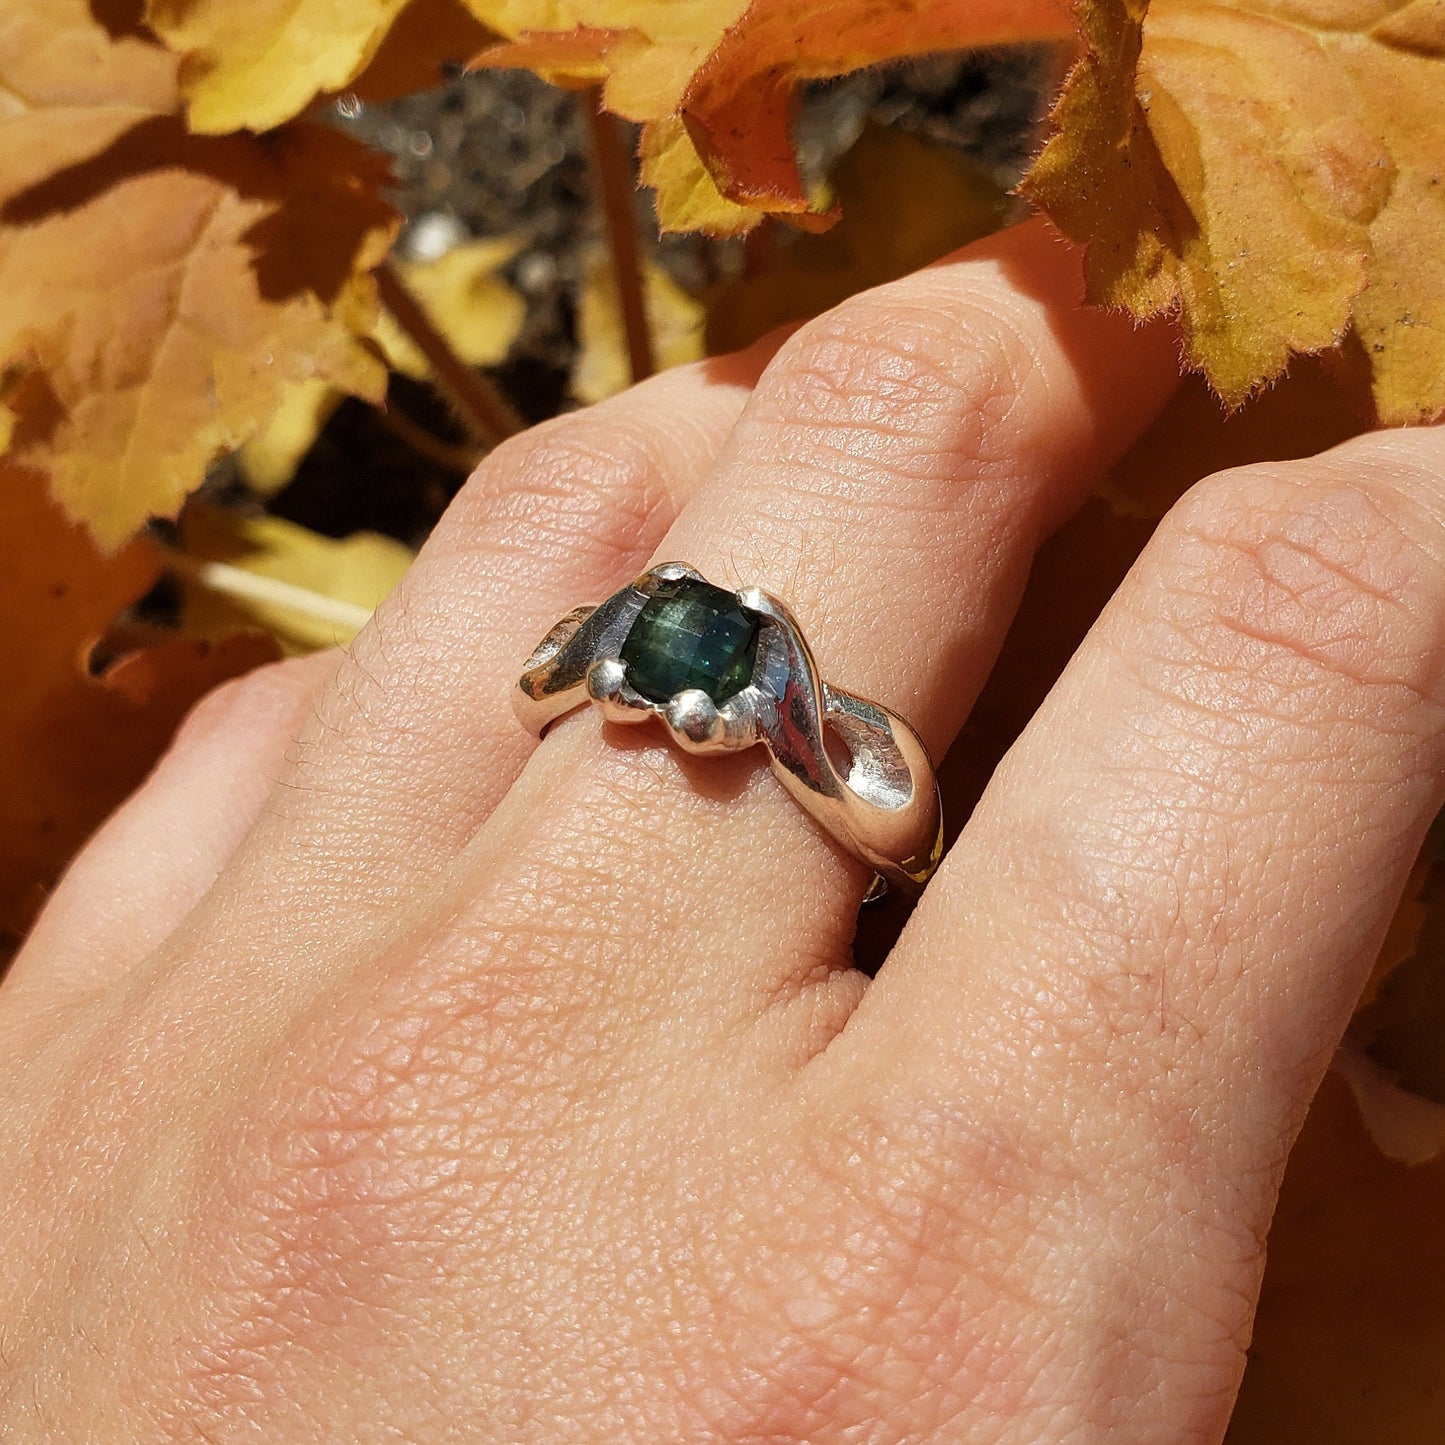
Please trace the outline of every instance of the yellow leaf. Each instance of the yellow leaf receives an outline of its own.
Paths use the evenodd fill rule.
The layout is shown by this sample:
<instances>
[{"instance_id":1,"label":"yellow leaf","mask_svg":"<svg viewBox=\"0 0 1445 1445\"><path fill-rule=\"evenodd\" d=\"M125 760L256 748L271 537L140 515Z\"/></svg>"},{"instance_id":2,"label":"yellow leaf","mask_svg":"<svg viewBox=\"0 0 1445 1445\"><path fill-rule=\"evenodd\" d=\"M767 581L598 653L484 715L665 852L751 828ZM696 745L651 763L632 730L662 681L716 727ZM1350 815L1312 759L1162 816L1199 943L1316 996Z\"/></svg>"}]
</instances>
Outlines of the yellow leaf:
<instances>
[{"instance_id":1,"label":"yellow leaf","mask_svg":"<svg viewBox=\"0 0 1445 1445\"><path fill-rule=\"evenodd\" d=\"M283 488L293 477L300 463L343 398L343 393L328 380L313 378L290 385L284 393L279 406L268 423L242 446L237 454L237 461L247 482L261 496L270 496Z\"/></svg>"},{"instance_id":2,"label":"yellow leaf","mask_svg":"<svg viewBox=\"0 0 1445 1445\"><path fill-rule=\"evenodd\" d=\"M396 267L410 292L462 361L474 366L493 365L504 359L525 320L526 306L522 297L496 273L518 253L519 241L508 238L465 241L434 260L402 262ZM418 380L429 377L432 369L422 353L388 313L381 314L374 335L392 367Z\"/></svg>"},{"instance_id":3,"label":"yellow leaf","mask_svg":"<svg viewBox=\"0 0 1445 1445\"><path fill-rule=\"evenodd\" d=\"M128 653L92 676L88 666L93 646L117 612L148 591L160 571L157 550L143 540L103 557L84 530L67 520L48 495L40 474L0 460L0 535L6 539L6 562L0 569L0 675L5 681L0 713L0 933L21 934L62 868L93 829L141 782L190 704L216 683L277 655L274 643L259 637L230 638L218 645L184 638Z\"/></svg>"},{"instance_id":4,"label":"yellow leaf","mask_svg":"<svg viewBox=\"0 0 1445 1445\"><path fill-rule=\"evenodd\" d=\"M206 638L225 636L241 628L261 628L271 633L288 653L306 652L349 642L368 617L401 578L413 560L411 550L392 538L365 531L337 541L273 516L243 517L212 507L192 505L181 517L182 555L172 558L183 580L182 626L187 633Z\"/></svg>"},{"instance_id":5,"label":"yellow leaf","mask_svg":"<svg viewBox=\"0 0 1445 1445\"><path fill-rule=\"evenodd\" d=\"M1292 354L1328 350L1349 336L1351 358L1369 372L1379 418L1392 424L1427 420L1445 409L1445 189L1440 183L1441 138L1445 135L1445 8L1432 3L1346 5L1343 0L1086 0L1082 12L1087 47L1055 109L1055 132L1025 185L1070 236L1089 244L1088 270L1092 295L1145 316L1178 308L1190 359L1232 405L1281 372Z\"/></svg>"},{"instance_id":6,"label":"yellow leaf","mask_svg":"<svg viewBox=\"0 0 1445 1445\"><path fill-rule=\"evenodd\" d=\"M178 58L146 40L131 36L112 37L82 0L6 0L0 11L0 194L0 204L58 171L94 156L142 120L175 110Z\"/></svg>"},{"instance_id":7,"label":"yellow leaf","mask_svg":"<svg viewBox=\"0 0 1445 1445\"><path fill-rule=\"evenodd\" d=\"M905 133L870 126L846 156L831 179L842 208L842 220L828 233L780 237L775 259L758 274L727 284L709 303L708 350L714 352L738 349L784 322L820 314L855 293L903 275L999 227L1007 215L1009 199L997 182L959 153Z\"/></svg>"},{"instance_id":8,"label":"yellow leaf","mask_svg":"<svg viewBox=\"0 0 1445 1445\"><path fill-rule=\"evenodd\" d=\"M146 0L145 20L171 49L185 56L185 80L191 128L204 134L223 134L243 129L268 130L298 115L319 93L343 90L364 68L379 47L407 0L244 0Z\"/></svg>"},{"instance_id":9,"label":"yellow leaf","mask_svg":"<svg viewBox=\"0 0 1445 1445\"><path fill-rule=\"evenodd\" d=\"M366 103L382 103L438 86L445 79L448 65L466 60L494 38L458 0L410 0L362 71L349 82L346 88Z\"/></svg>"},{"instance_id":10,"label":"yellow leaf","mask_svg":"<svg viewBox=\"0 0 1445 1445\"><path fill-rule=\"evenodd\" d=\"M572 391L579 400L591 403L624 390L631 382L625 327L610 262L604 255L589 264L579 303L579 351L572 379ZM655 263L648 262L644 271L644 296L658 367L665 368L696 360L703 355L704 308Z\"/></svg>"},{"instance_id":11,"label":"yellow leaf","mask_svg":"<svg viewBox=\"0 0 1445 1445\"><path fill-rule=\"evenodd\" d=\"M1327 1078L1292 1154L1270 1238L1268 1261L1241 1395L1227 1436L1230 1445L1440 1445L1445 1432L1445 1235L1445 1159L1412 1168L1384 1158L1369 1140L1342 1080Z\"/></svg>"},{"instance_id":12,"label":"yellow leaf","mask_svg":"<svg viewBox=\"0 0 1445 1445\"><path fill-rule=\"evenodd\" d=\"M17 460L49 473L55 494L107 547L119 544L154 514L172 514L215 456L238 446L270 421L290 384L317 377L364 396L381 396L385 368L358 336L370 333L376 310L374 282L365 273L386 254L396 219L379 197L386 169L360 146L320 126L295 125L264 139L189 137L158 77L170 60L157 47L129 38L114 40L92 17L85 0L18 0L0 27L0 84L12 91L36 68L44 76L50 47L89 57L90 86L38 85L0 115L0 312L0 367L31 378L12 449ZM142 98L128 79L131 68L149 77ZM17 21L42 12L49 27Z\"/></svg>"},{"instance_id":13,"label":"yellow leaf","mask_svg":"<svg viewBox=\"0 0 1445 1445\"><path fill-rule=\"evenodd\" d=\"M669 117L644 126L639 148L641 182L655 190L659 228L664 232L702 230L715 237L743 235L764 219L766 212L729 201L722 195L702 161L681 120Z\"/></svg>"},{"instance_id":14,"label":"yellow leaf","mask_svg":"<svg viewBox=\"0 0 1445 1445\"><path fill-rule=\"evenodd\" d=\"M873 63L960 47L1065 37L1071 31L1066 0L880 0L866 5L828 6L807 0L677 0L467 0L475 14L508 42L480 55L478 64L528 66L561 83L604 82L605 103L612 111L645 124L642 145L648 183L660 186L659 209L668 228L703 227L717 234L737 234L749 224L737 209L817 221L816 204L799 174L788 130L794 92L802 81L837 76Z\"/></svg>"}]
</instances>

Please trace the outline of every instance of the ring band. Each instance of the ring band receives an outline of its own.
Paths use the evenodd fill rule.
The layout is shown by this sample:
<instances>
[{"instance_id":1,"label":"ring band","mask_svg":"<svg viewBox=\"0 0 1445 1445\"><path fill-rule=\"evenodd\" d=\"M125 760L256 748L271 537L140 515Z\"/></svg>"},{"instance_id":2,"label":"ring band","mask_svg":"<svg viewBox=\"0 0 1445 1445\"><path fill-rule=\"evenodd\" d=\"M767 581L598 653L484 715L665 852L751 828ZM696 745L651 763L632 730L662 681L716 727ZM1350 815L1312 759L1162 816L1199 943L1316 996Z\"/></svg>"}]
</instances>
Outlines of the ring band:
<instances>
[{"instance_id":1,"label":"ring band","mask_svg":"<svg viewBox=\"0 0 1445 1445\"><path fill-rule=\"evenodd\" d=\"M577 607L551 629L528 660L513 697L520 722L539 737L554 720L591 700L610 721L630 724L660 718L674 741L690 753L708 755L765 745L774 772L791 795L832 838L876 871L872 898L886 885L911 893L923 887L937 866L942 851L941 808L934 770L923 743L908 723L887 708L824 682L796 620L784 603L755 587L732 593L711 584L689 565L669 563L651 569L599 605ZM842 768L829 756L828 730L848 755Z\"/></svg>"}]
</instances>

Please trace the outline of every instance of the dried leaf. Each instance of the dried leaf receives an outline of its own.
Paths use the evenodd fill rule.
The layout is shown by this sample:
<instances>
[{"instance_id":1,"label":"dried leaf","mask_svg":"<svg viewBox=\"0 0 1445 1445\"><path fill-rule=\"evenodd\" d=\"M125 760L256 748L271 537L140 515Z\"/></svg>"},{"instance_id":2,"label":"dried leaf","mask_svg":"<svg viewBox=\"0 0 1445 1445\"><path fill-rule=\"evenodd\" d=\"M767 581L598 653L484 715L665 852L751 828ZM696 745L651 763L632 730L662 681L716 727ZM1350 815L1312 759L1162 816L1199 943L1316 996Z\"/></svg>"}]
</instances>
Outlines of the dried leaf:
<instances>
[{"instance_id":1,"label":"dried leaf","mask_svg":"<svg viewBox=\"0 0 1445 1445\"><path fill-rule=\"evenodd\" d=\"M1445 1248L1445 1158L1413 1168L1384 1158L1366 1134L1343 1081L1327 1077L1292 1154L1270 1238L1268 1262L1242 1391L1227 1438L1230 1445L1438 1445L1445 1433Z\"/></svg>"},{"instance_id":2,"label":"dried leaf","mask_svg":"<svg viewBox=\"0 0 1445 1445\"><path fill-rule=\"evenodd\" d=\"M714 352L738 349L784 322L820 314L854 293L902 276L999 227L1007 216L1009 197L992 177L959 153L907 133L874 127L866 129L830 179L843 209L838 226L821 235L781 236L774 256L759 273L726 285L709 303L708 350Z\"/></svg>"},{"instance_id":3,"label":"dried leaf","mask_svg":"<svg viewBox=\"0 0 1445 1445\"><path fill-rule=\"evenodd\" d=\"M1378 416L1388 424L1427 420L1445 409L1445 189L1441 183L1441 138L1445 133L1445 8L1433 3L1349 5L1343 0L1087 0L1081 11L1088 52L1075 68L1054 112L1055 133L1025 185L1070 236L1089 243L1088 271L1092 295L1145 316L1178 307L1190 358L1231 406L1282 372L1292 354L1328 350L1348 337L1353 363L1368 369Z\"/></svg>"},{"instance_id":4,"label":"dried leaf","mask_svg":"<svg viewBox=\"0 0 1445 1445\"><path fill-rule=\"evenodd\" d=\"M397 269L407 288L462 361L474 366L494 365L504 360L527 315L525 301L498 273L516 255L521 243L513 238L486 238L463 242L436 259L398 263ZM431 376L431 366L415 344L386 312L379 319L374 336L392 367L418 380Z\"/></svg>"},{"instance_id":5,"label":"dried leaf","mask_svg":"<svg viewBox=\"0 0 1445 1445\"><path fill-rule=\"evenodd\" d=\"M87 669L93 646L117 612L148 590L160 570L157 551L140 540L103 557L83 529L68 521L47 494L40 474L0 461L0 534L10 539L5 567L0 569L0 675L6 680L0 711L0 932L23 933L54 879L87 836L143 778L187 709L216 683L277 655L274 643L256 636L229 639L219 646L183 638L119 657L94 676Z\"/></svg>"},{"instance_id":6,"label":"dried leaf","mask_svg":"<svg viewBox=\"0 0 1445 1445\"><path fill-rule=\"evenodd\" d=\"M146 0L145 20L170 48L186 57L184 74L191 128L204 134L224 134L243 129L268 130L300 114L319 93L341 91L365 68L405 5L406 0L269 0Z\"/></svg>"},{"instance_id":7,"label":"dried leaf","mask_svg":"<svg viewBox=\"0 0 1445 1445\"><path fill-rule=\"evenodd\" d=\"M365 272L383 258L396 220L379 196L386 170L360 147L327 128L297 125L263 139L188 137L160 78L172 58L134 38L111 39L82 0L21 0L0 26L0 83L9 91L0 131L0 365L31 376L24 406L8 398L23 420L12 449L17 460L49 473L56 496L108 546L118 545L153 514L172 514L215 456L240 445L269 421L291 383L321 377L357 394L379 398L386 379L380 360L357 339L375 324L375 287ZM44 77L52 45L91 58L83 73L95 83L68 89L60 80L23 90L33 67Z\"/></svg>"},{"instance_id":8,"label":"dried leaf","mask_svg":"<svg viewBox=\"0 0 1445 1445\"><path fill-rule=\"evenodd\" d=\"M835 76L878 62L940 50L1024 40L1058 39L1071 32L1065 0L880 0L854 6L820 6L812 0L695 0L667 5L639 0L467 0L476 15L508 41L480 55L477 64L528 66L565 85L603 82L606 105L618 114L643 123L644 180L660 188L659 209L665 228L703 227L717 234L737 234L766 213L778 214L806 224L827 222L797 169L788 129L794 92L802 81Z\"/></svg>"},{"instance_id":9,"label":"dried leaf","mask_svg":"<svg viewBox=\"0 0 1445 1445\"><path fill-rule=\"evenodd\" d=\"M572 378L572 393L581 401L591 403L624 390L632 381L623 315L610 260L605 255L594 258L588 267L579 301L579 350ZM699 359L703 355L704 305L687 293L657 263L647 262L644 271L644 296L657 363L660 369Z\"/></svg>"},{"instance_id":10,"label":"dried leaf","mask_svg":"<svg viewBox=\"0 0 1445 1445\"><path fill-rule=\"evenodd\" d=\"M409 568L414 554L399 541L374 533L358 533L338 541L274 516L243 517L221 509L193 504L182 517L181 529L186 569L182 575L182 626L187 633L204 638L222 638L244 628L261 628L272 634L288 653L306 652L347 643ZM227 571L283 585L246 594L225 583ZM220 576L206 570L205 563L222 563Z\"/></svg>"}]
</instances>

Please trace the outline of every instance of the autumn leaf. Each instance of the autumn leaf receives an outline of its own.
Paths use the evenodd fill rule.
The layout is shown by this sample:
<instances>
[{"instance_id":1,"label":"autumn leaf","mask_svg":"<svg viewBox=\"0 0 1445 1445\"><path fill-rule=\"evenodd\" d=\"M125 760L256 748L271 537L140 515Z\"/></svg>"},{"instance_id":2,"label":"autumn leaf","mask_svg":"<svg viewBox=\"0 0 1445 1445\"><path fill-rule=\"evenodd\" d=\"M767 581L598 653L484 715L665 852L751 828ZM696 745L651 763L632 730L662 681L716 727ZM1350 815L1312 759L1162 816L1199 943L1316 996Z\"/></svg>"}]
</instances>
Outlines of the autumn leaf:
<instances>
[{"instance_id":1,"label":"autumn leaf","mask_svg":"<svg viewBox=\"0 0 1445 1445\"><path fill-rule=\"evenodd\" d=\"M578 303L578 351L572 377L572 392L581 402L592 403L626 389L633 382L625 326L612 265L607 255L597 255L588 263ZM704 353L705 310L702 303L687 293L654 261L643 267L643 291L657 366L662 369L700 359Z\"/></svg>"},{"instance_id":2,"label":"autumn leaf","mask_svg":"<svg viewBox=\"0 0 1445 1445\"><path fill-rule=\"evenodd\" d=\"M220 640L242 629L264 629L277 639L286 652L297 653L348 643L414 560L410 548L391 538L366 531L335 540L275 516L243 516L212 506L193 504L181 517L182 551L169 559L183 581L181 626L188 635Z\"/></svg>"},{"instance_id":3,"label":"autumn leaf","mask_svg":"<svg viewBox=\"0 0 1445 1445\"><path fill-rule=\"evenodd\" d=\"M340 91L358 74L381 45L406 0L291 0L147 0L144 19L172 50L185 57L184 77L191 129L204 134L224 134L244 129L269 130L298 115L319 93Z\"/></svg>"},{"instance_id":4,"label":"autumn leaf","mask_svg":"<svg viewBox=\"0 0 1445 1445\"><path fill-rule=\"evenodd\" d=\"M511 237L465 240L434 259L401 261L395 268L410 293L459 358L471 366L494 365L504 360L525 319L526 305L521 295L498 273L519 251L521 242ZM432 368L417 346L388 313L381 314L374 335L388 361L397 370L416 379L427 379Z\"/></svg>"},{"instance_id":5,"label":"autumn leaf","mask_svg":"<svg viewBox=\"0 0 1445 1445\"><path fill-rule=\"evenodd\" d=\"M488 40L488 32L460 0L225 0L145 0L145 21L170 49L184 57L182 77L191 129L203 134L270 130L300 115L319 96L353 88L370 101L390 99L439 83L445 62L465 59Z\"/></svg>"},{"instance_id":6,"label":"autumn leaf","mask_svg":"<svg viewBox=\"0 0 1445 1445\"><path fill-rule=\"evenodd\" d=\"M93 676L89 667L93 647L117 612L147 591L161 571L159 553L143 538L103 557L84 530L67 519L48 495L41 474L0 460L0 535L8 539L6 566L0 569L0 675L5 681L0 710L0 933L21 934L58 874L86 837L142 779L193 702L218 682L278 655L274 642L254 634L215 644L182 637L114 658Z\"/></svg>"},{"instance_id":7,"label":"autumn leaf","mask_svg":"<svg viewBox=\"0 0 1445 1445\"><path fill-rule=\"evenodd\" d=\"M1230 1445L1436 1445L1445 1435L1445 1377L1439 1366L1445 1351L1445 1158L1413 1168L1385 1158L1370 1140L1342 1080L1327 1077L1291 1156L1269 1241L1268 1259L1243 1386L1227 1437Z\"/></svg>"},{"instance_id":8,"label":"autumn leaf","mask_svg":"<svg viewBox=\"0 0 1445 1445\"><path fill-rule=\"evenodd\" d=\"M729 283L709 300L708 350L714 352L738 349L777 326L796 319L817 315L857 292L904 275L998 228L1006 218L1010 200L996 181L964 155L909 133L869 126L829 178L843 215L836 227L824 234L779 235L775 253L757 273Z\"/></svg>"},{"instance_id":9,"label":"autumn leaf","mask_svg":"<svg viewBox=\"0 0 1445 1445\"><path fill-rule=\"evenodd\" d=\"M270 498L289 483L325 425L344 398L344 392L325 379L311 378L286 387L278 406L267 423L249 438L236 454L236 461L245 480L258 496Z\"/></svg>"},{"instance_id":10,"label":"autumn leaf","mask_svg":"<svg viewBox=\"0 0 1445 1445\"><path fill-rule=\"evenodd\" d=\"M699 155L680 118L666 117L644 125L639 144L639 181L655 190L659 228L664 232L703 231L717 238L742 236L757 226L765 213L755 208L730 201L723 195Z\"/></svg>"},{"instance_id":11,"label":"autumn leaf","mask_svg":"<svg viewBox=\"0 0 1445 1445\"><path fill-rule=\"evenodd\" d=\"M367 273L388 249L396 218L378 197L387 172L366 150L322 126L296 125L262 139L189 137L179 116L173 57L134 36L110 37L82 0L16 0L0 22L0 367L33 380L20 420L11 448L15 460L48 473L56 497L108 547L126 540L152 514L173 514L215 456L238 446L270 420L290 384L317 377L373 399L383 392L386 370L360 337L375 324L375 288ZM66 83L66 56L84 56L83 83Z\"/></svg>"},{"instance_id":12,"label":"autumn leaf","mask_svg":"<svg viewBox=\"0 0 1445 1445\"><path fill-rule=\"evenodd\" d=\"M1368 371L1379 418L1388 424L1426 421L1445 409L1445 188L1441 181L1441 138L1445 133L1445 8L1428 1L1342 6L1339 0L1086 0L1080 11L1087 48L1055 107L1053 135L1025 185L1070 236L1086 243L1092 296L1146 316L1177 308L1190 358L1231 406L1283 371L1292 356L1347 345L1354 362Z\"/></svg>"},{"instance_id":13,"label":"autumn leaf","mask_svg":"<svg viewBox=\"0 0 1445 1445\"><path fill-rule=\"evenodd\" d=\"M798 169L788 129L795 90L804 81L837 76L874 63L936 51L1025 40L1059 39L1071 33L1066 0L872 0L866 4L822 7L813 0L694 0L683 5L633 0L467 0L476 15L508 41L482 54L477 64L527 66L563 84L603 83L605 103L617 114L643 123L643 180L659 188L659 211L666 229L701 228L734 235L769 212L805 222L818 211Z\"/></svg>"}]
</instances>

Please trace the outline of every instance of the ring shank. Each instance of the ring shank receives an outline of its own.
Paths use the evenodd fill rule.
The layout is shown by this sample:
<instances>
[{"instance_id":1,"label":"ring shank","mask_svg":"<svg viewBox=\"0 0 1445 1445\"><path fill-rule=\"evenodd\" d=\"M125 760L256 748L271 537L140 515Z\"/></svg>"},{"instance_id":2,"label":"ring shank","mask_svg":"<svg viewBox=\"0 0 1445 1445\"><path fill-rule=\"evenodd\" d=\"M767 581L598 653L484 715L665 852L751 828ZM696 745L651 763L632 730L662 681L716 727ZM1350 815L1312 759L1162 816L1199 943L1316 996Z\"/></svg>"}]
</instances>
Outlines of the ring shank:
<instances>
[{"instance_id":1,"label":"ring shank","mask_svg":"<svg viewBox=\"0 0 1445 1445\"><path fill-rule=\"evenodd\" d=\"M942 854L941 806L934 769L922 740L905 720L882 705L824 682L794 617L782 602L757 588L738 591L737 601L767 623L752 684L735 698L711 711L714 726L706 736L694 729L679 730L679 710L649 702L628 688L618 655L632 625L657 584L684 576L704 581L693 569L674 563L654 568L601 604L576 608L551 629L528 661L513 696L519 720L539 738L553 721L592 700L614 721L641 722L653 716L666 723L675 741L692 752L728 751L762 742L775 774L792 797L832 839L875 871L874 898L881 883L906 894L917 893L935 870ZM829 732L848 758L841 767L829 752ZM705 704L702 694L680 694Z\"/></svg>"}]
</instances>

